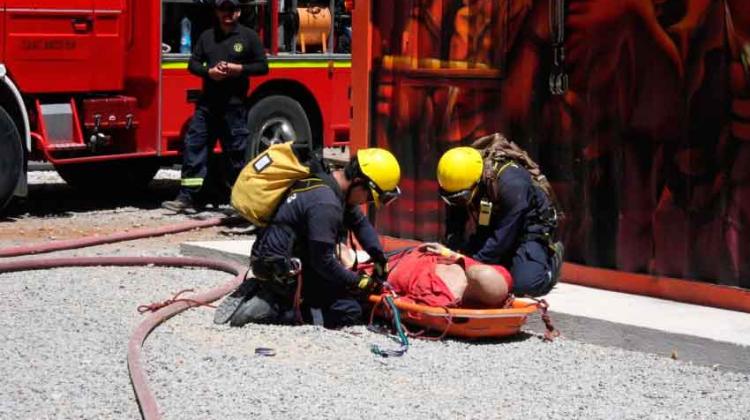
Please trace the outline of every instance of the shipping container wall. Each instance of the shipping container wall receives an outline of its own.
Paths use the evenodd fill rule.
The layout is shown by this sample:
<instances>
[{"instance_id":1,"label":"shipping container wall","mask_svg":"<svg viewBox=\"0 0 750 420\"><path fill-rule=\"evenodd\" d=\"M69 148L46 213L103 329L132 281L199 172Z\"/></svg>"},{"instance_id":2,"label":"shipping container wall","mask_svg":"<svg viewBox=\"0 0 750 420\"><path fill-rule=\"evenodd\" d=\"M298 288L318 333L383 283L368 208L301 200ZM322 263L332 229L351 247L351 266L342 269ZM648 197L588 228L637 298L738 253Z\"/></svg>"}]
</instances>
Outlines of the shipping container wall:
<instances>
[{"instance_id":1,"label":"shipping container wall","mask_svg":"<svg viewBox=\"0 0 750 420\"><path fill-rule=\"evenodd\" d=\"M392 149L403 164L405 193L399 203L378 213L378 226L385 234L429 240L441 237L445 209L438 196L434 170L441 152L498 130L530 151L554 185L566 216L561 229L569 261L633 272L644 272L750 287L750 3L744 0L634 0L613 2L608 0L420 0L381 0L372 4L372 104L371 143Z\"/></svg>"}]
</instances>

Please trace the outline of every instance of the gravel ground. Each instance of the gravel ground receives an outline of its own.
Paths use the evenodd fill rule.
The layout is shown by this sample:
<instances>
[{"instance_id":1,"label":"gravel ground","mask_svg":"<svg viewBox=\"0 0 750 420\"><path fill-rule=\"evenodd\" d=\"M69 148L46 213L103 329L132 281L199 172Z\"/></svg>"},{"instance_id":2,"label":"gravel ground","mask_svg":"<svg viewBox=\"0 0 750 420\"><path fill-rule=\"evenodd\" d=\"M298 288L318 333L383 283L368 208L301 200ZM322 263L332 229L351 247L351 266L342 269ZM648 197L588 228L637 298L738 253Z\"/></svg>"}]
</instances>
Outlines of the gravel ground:
<instances>
[{"instance_id":1,"label":"gravel ground","mask_svg":"<svg viewBox=\"0 0 750 420\"><path fill-rule=\"evenodd\" d=\"M471 343L451 340L432 342L415 340L404 358L382 359L369 353L369 344L393 345L388 339L359 327L333 332L313 327L252 326L240 329L212 325L212 309L198 308L179 315L158 328L146 342L144 358L151 383L165 418L253 418L272 419L405 417L418 419L453 418L674 418L747 419L750 412L750 376L715 370L657 356L597 346L564 339L544 344L536 334L526 333L513 340ZM137 418L139 414L129 381L126 363L127 338L142 318L136 311L138 305L166 299L179 290L192 287L202 291L231 279L228 274L203 270L151 268L88 268L0 274L0 297L7 308L0 313L0 418L42 419L47 418ZM22 209L0 224L0 246L49 240L49 236L114 232L133 225L154 226L179 220L157 208L159 199L169 198L175 191L175 182L161 177L162 187L150 188L148 197L134 201L112 202L72 195L69 189L40 181L52 198ZM177 255L180 241L219 238L234 234L222 227L172 236L56 253L52 255ZM256 347L275 348L276 357L255 356ZM47 196L33 188L36 197ZM63 202L65 210L53 209Z\"/></svg>"}]
</instances>

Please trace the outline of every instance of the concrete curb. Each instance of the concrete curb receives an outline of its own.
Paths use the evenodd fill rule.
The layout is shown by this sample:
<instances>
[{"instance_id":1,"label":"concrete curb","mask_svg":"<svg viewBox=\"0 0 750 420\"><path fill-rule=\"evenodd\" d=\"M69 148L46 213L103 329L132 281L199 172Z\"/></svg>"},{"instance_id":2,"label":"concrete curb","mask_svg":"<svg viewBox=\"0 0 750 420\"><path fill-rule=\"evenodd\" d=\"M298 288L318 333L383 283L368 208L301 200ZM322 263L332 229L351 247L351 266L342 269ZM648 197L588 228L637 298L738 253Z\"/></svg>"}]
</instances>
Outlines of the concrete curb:
<instances>
[{"instance_id":1,"label":"concrete curb","mask_svg":"<svg viewBox=\"0 0 750 420\"><path fill-rule=\"evenodd\" d=\"M626 350L653 354L695 364L727 371L750 373L750 348L736 344L712 340L700 337L673 333L647 328L600 320L593 318L560 313L550 310L550 316L556 328L561 331L562 338L607 347L620 348ZM533 315L529 319L525 329L542 335L546 328L538 315Z\"/></svg>"}]
</instances>

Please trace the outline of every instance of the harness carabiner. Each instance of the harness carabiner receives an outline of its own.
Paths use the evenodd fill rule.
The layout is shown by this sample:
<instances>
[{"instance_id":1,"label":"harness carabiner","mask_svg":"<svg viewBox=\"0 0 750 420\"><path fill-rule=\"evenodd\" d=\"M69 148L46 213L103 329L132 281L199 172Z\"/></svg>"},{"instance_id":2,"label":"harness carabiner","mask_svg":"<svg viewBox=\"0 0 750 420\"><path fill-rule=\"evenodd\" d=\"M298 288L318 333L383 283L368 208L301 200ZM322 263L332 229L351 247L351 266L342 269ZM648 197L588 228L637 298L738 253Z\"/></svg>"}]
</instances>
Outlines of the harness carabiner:
<instances>
[{"instance_id":1,"label":"harness carabiner","mask_svg":"<svg viewBox=\"0 0 750 420\"><path fill-rule=\"evenodd\" d=\"M292 258L288 261L290 261L291 268L289 272L289 276L292 277L299 275L302 270L302 264L299 258Z\"/></svg>"}]
</instances>

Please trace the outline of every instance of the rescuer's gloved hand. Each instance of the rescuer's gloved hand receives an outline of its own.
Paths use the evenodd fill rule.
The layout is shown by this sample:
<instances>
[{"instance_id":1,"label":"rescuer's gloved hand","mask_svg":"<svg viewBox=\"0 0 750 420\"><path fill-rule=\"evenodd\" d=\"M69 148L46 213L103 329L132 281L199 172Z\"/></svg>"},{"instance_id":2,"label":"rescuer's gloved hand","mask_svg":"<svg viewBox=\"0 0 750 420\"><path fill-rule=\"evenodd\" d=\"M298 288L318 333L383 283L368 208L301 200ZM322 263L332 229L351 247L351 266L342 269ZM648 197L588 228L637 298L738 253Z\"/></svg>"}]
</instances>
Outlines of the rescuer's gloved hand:
<instances>
[{"instance_id":1,"label":"rescuer's gloved hand","mask_svg":"<svg viewBox=\"0 0 750 420\"><path fill-rule=\"evenodd\" d=\"M357 288L362 291L368 294L375 294L379 293L382 289L382 282L377 281L376 279L366 274L361 274L357 284Z\"/></svg>"},{"instance_id":2,"label":"rescuer's gloved hand","mask_svg":"<svg viewBox=\"0 0 750 420\"><path fill-rule=\"evenodd\" d=\"M372 276L376 280L381 283L387 281L388 276L389 272L388 262L384 255L383 257L378 259L374 261Z\"/></svg>"},{"instance_id":3,"label":"rescuer's gloved hand","mask_svg":"<svg viewBox=\"0 0 750 420\"><path fill-rule=\"evenodd\" d=\"M374 263L372 276L379 282L383 282L387 280L389 272L388 261L384 261L382 262L376 262Z\"/></svg>"}]
</instances>

